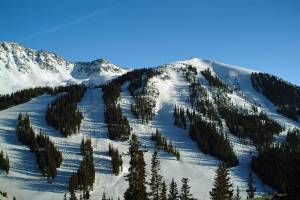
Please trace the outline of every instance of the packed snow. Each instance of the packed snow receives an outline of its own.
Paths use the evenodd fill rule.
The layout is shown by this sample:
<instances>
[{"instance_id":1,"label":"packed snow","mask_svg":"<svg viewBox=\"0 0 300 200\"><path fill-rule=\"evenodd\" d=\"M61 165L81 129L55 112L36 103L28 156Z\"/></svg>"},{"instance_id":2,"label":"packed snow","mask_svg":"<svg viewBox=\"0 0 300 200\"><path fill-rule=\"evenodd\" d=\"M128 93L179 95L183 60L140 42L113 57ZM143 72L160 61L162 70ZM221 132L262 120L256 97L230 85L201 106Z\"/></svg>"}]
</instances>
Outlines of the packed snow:
<instances>
[{"instance_id":1,"label":"packed snow","mask_svg":"<svg viewBox=\"0 0 300 200\"><path fill-rule=\"evenodd\" d=\"M96 178L91 196L92 200L100 199L103 193L115 199L122 197L129 184L124 180L129 168L128 141L111 141L108 137L107 128L104 122L104 107L101 88L89 88L78 106L84 117L79 133L67 138L63 138L58 131L47 125L44 117L47 106L55 97L48 95L43 95L23 104L0 111L0 149L7 153L10 159L11 167L9 176L0 172L0 190L20 199L63 199L63 195L68 192L68 180L72 173L76 171L82 159L80 152L80 144L83 137L91 138L94 151L94 161L96 169ZM130 107L134 100L127 89L128 83L123 84L119 101L124 115L128 117L132 131L137 135L145 154L147 179L150 179L151 156L155 149L154 143L150 138L151 134L157 129L179 149L181 156L179 161L172 155L160 150L159 155L161 163L161 172L167 184L174 178L181 187L180 180L185 177L190 179L191 192L196 199L209 199L209 192L212 187L216 170L219 163L217 159L202 153L195 142L188 136L188 130L178 128L173 125L173 111L175 104L187 108L192 108L187 100L189 95L188 85L180 69L190 65L196 67L198 72L202 71L208 68L217 76L230 86L241 89L228 95L233 103L246 109L250 109L253 104L287 128L281 135L284 136L288 128L300 127L299 123L277 114L273 104L261 94L255 91L251 83L251 70L223 64L221 63L194 58L190 60L173 62L158 68L162 73L150 79L149 83L159 92L159 96L154 96L156 103L154 118L147 124L143 123L132 114ZM73 63L58 59L55 54L34 51L23 47L15 46L2 43L0 47L0 94L7 93L24 88L43 85L60 85L72 82L86 82L90 86L100 84L126 72L128 70L119 68L107 61L101 60L88 63ZM53 181L49 181L41 175L36 163L34 154L30 152L28 148L20 144L17 140L15 130L18 116L20 112L29 114L32 125L36 133L41 129L47 132L51 139L63 154L64 159L56 177ZM247 185L247 179L250 168L251 157L256 153L254 146L242 144L234 135L229 134L229 138L238 157L240 165L230 169L231 180L234 186L239 186L244 198ZM108 154L108 146L109 142L122 153L123 163L123 171L117 176L112 173L110 158ZM262 183L258 177L254 176L258 196L273 190ZM54 68L40 64L32 58L37 55L43 62L48 59L47 63L53 63ZM204 87L208 89L208 83L199 72L197 78ZM16 62L14 55L23 59ZM17 64L24 61L23 65Z\"/></svg>"}]
</instances>

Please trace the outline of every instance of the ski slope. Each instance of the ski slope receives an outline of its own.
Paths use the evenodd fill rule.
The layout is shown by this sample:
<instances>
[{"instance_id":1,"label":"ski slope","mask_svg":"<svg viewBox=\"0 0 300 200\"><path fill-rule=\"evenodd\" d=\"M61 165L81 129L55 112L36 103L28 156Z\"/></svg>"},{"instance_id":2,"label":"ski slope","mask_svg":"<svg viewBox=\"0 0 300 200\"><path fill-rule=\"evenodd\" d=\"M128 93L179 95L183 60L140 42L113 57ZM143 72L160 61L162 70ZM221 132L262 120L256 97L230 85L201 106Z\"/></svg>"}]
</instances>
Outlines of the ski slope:
<instances>
[{"instance_id":1,"label":"ski slope","mask_svg":"<svg viewBox=\"0 0 300 200\"><path fill-rule=\"evenodd\" d=\"M83 137L91 138L94 151L94 161L96 172L94 190L90 192L92 200L100 199L103 193L115 199L122 198L124 193L128 186L124 176L128 173L129 163L128 150L129 146L128 141L111 141L108 137L107 129L104 120L104 107L101 88L88 88L77 108L82 112L84 117L79 134L63 139L58 131L47 125L44 118L47 104L55 98L49 95L43 95L23 104L4 110L0 112L0 149L7 153L10 159L11 167L9 176L0 172L0 190L5 192L22 200L41 199L63 199L64 194L68 192L68 180L72 173L76 171L82 159L80 152L80 144ZM154 144L150 137L157 129L179 149L181 157L179 161L173 155L160 151L161 172L168 185L174 177L180 188L180 179L185 177L190 179L191 193L198 199L209 199L209 192L212 187L216 170L219 163L217 159L202 153L195 142L191 140L187 130L178 128L173 125L173 110L176 105L191 109L191 104L187 101L189 94L189 86L180 70L188 65L196 66L198 72L197 79L208 91L211 96L208 84L200 72L208 68L230 86L240 88L240 91L235 91L229 96L233 104L250 110L252 105L257 105L259 110L263 110L272 118L286 127L278 138L284 138L288 128L300 127L300 124L278 114L270 101L253 89L250 78L251 70L200 59L190 59L192 60L174 62L158 68L162 73L150 79L149 82L160 95L152 97L156 99L155 116L147 125L135 118L129 107L134 100L127 89L128 82L123 85L119 101L124 115L128 118L133 133L137 135L145 154L147 179L150 179L151 156L155 149ZM41 175L36 163L34 154L30 152L28 148L18 143L15 131L18 116L20 112L29 114L33 128L36 133L41 129L47 132L51 139L63 154L63 162L54 181L49 181ZM230 169L231 181L235 187L239 185L242 197L246 196L247 181L251 159L256 152L254 146L242 144L235 136L229 134L229 138L241 165ZM108 152L109 142L119 149L123 159L123 171L117 176L112 173L111 162ZM259 178L254 175L254 183L257 190L257 195L262 195L273 190L262 183Z\"/></svg>"}]
</instances>

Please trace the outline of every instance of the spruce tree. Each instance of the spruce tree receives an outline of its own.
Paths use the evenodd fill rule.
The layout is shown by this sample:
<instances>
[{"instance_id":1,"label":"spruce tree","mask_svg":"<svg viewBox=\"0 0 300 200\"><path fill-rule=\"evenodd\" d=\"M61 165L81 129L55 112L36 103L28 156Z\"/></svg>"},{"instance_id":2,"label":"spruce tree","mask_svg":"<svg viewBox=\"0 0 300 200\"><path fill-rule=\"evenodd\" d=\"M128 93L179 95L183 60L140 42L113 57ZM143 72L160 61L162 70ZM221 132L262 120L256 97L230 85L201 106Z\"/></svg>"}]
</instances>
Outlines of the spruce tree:
<instances>
[{"instance_id":1,"label":"spruce tree","mask_svg":"<svg viewBox=\"0 0 300 200\"><path fill-rule=\"evenodd\" d=\"M162 177L159 173L160 169L160 162L158 158L158 153L156 150L153 154L151 162L151 175L150 186L150 190L149 197L153 200L159 200L160 198L160 193L162 185Z\"/></svg>"},{"instance_id":2,"label":"spruce tree","mask_svg":"<svg viewBox=\"0 0 300 200\"><path fill-rule=\"evenodd\" d=\"M247 194L247 199L249 199L254 198L256 189L254 185L253 176L252 177L252 173L250 170L248 178L248 189L246 190Z\"/></svg>"},{"instance_id":3,"label":"spruce tree","mask_svg":"<svg viewBox=\"0 0 300 200\"><path fill-rule=\"evenodd\" d=\"M107 200L105 192L104 192L102 196L102 200Z\"/></svg>"},{"instance_id":4,"label":"spruce tree","mask_svg":"<svg viewBox=\"0 0 300 200\"><path fill-rule=\"evenodd\" d=\"M167 200L168 199L167 196L167 186L164 180L162 183L162 184L160 196L160 200Z\"/></svg>"},{"instance_id":5,"label":"spruce tree","mask_svg":"<svg viewBox=\"0 0 300 200\"><path fill-rule=\"evenodd\" d=\"M231 200L233 196L232 184L230 183L230 179L228 171L223 163L221 164L220 164L216 172L216 174L215 181L213 187L211 192L210 190L210 198L213 200Z\"/></svg>"},{"instance_id":6,"label":"spruce tree","mask_svg":"<svg viewBox=\"0 0 300 200\"><path fill-rule=\"evenodd\" d=\"M189 200L193 199L191 194L190 193L190 186L188 185L189 179L187 178L182 178L181 182L182 182L181 192L180 196L180 200Z\"/></svg>"},{"instance_id":7,"label":"spruce tree","mask_svg":"<svg viewBox=\"0 0 300 200\"><path fill-rule=\"evenodd\" d=\"M145 187L146 181L145 164L143 152L139 149L139 143L137 139L137 136L133 134L131 138L129 152L130 158L130 162L129 173L126 177L126 179L129 183L129 187L124 194L124 199L127 200L146 200L148 199L148 195L146 191L146 185Z\"/></svg>"},{"instance_id":8,"label":"spruce tree","mask_svg":"<svg viewBox=\"0 0 300 200\"><path fill-rule=\"evenodd\" d=\"M76 195L74 191L72 191L70 192L70 196L69 200L77 200L77 199Z\"/></svg>"},{"instance_id":9,"label":"spruce tree","mask_svg":"<svg viewBox=\"0 0 300 200\"><path fill-rule=\"evenodd\" d=\"M236 192L234 197L233 200L241 200L240 191L239 187L237 185L236 190Z\"/></svg>"},{"instance_id":10,"label":"spruce tree","mask_svg":"<svg viewBox=\"0 0 300 200\"><path fill-rule=\"evenodd\" d=\"M176 182L174 181L174 177L171 182L169 187L169 191L168 200L177 200L179 199L179 195Z\"/></svg>"}]
</instances>

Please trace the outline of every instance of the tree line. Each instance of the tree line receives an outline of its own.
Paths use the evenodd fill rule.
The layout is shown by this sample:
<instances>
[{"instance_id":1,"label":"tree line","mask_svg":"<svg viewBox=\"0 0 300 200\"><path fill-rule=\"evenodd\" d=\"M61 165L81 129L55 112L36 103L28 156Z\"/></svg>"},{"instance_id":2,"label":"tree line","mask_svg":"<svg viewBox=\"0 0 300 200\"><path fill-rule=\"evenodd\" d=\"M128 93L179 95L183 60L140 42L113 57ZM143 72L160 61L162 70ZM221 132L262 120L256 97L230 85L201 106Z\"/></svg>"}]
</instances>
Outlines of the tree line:
<instances>
[{"instance_id":1,"label":"tree line","mask_svg":"<svg viewBox=\"0 0 300 200\"><path fill-rule=\"evenodd\" d=\"M287 82L275 76L269 74L263 73L252 73L251 78L253 87L259 92L263 93L276 107L277 111L281 114L293 120L297 121L300 115L300 87Z\"/></svg>"},{"instance_id":2,"label":"tree line","mask_svg":"<svg viewBox=\"0 0 300 200\"><path fill-rule=\"evenodd\" d=\"M201 73L205 78L208 82L210 86L220 89L227 92L232 92L232 91L221 79L216 76L212 75L212 73L210 69L209 68L202 71L201 72Z\"/></svg>"},{"instance_id":3,"label":"tree line","mask_svg":"<svg viewBox=\"0 0 300 200\"><path fill-rule=\"evenodd\" d=\"M140 145L137 139L137 136L133 134L130 141L130 146L129 150L130 160L129 174L125 176L129 184L128 188L124 194L124 199L127 200L168 200L192 200L193 198L190 192L190 186L188 185L189 179L185 178L182 178L182 184L181 193L178 191L176 183L173 178L169 188L169 192L166 184L160 172L160 162L158 156L158 152L156 151L153 153L151 161L151 176L149 186L150 191L147 192L146 174L145 169L146 164L144 160L143 150L140 150Z\"/></svg>"},{"instance_id":4,"label":"tree line","mask_svg":"<svg viewBox=\"0 0 300 200\"><path fill-rule=\"evenodd\" d=\"M40 131L39 135L35 136L35 134L31 126L29 117L27 114L23 115L20 113L18 118L18 122L16 130L17 138L20 143L28 147L29 147L30 151L34 153L36 157L36 159L39 169L43 175L48 177L54 179L57 173L57 168L59 168L63 160L61 152L57 148L54 144L46 134L45 132Z\"/></svg>"},{"instance_id":5,"label":"tree line","mask_svg":"<svg viewBox=\"0 0 300 200\"><path fill-rule=\"evenodd\" d=\"M72 196L76 196L75 194L75 190L83 190L85 194L86 193L91 190L93 189L93 184L95 180L95 169L93 155L93 150L92 146L91 139L83 139L81 144L81 148L80 148L83 159L76 173L73 173L71 177L69 179L69 190L72 198Z\"/></svg>"},{"instance_id":6,"label":"tree line","mask_svg":"<svg viewBox=\"0 0 300 200\"><path fill-rule=\"evenodd\" d=\"M209 193L210 195L210 199L213 200L241 200L240 191L239 187L236 188L236 192L234 193L233 185L230 181L230 176L227 168L225 164L221 162L218 168L215 173L216 173L214 182L213 187ZM248 188L246 189L247 195L247 199L253 199L255 196L256 187L255 189L252 173L253 172L249 172L248 181Z\"/></svg>"},{"instance_id":7,"label":"tree line","mask_svg":"<svg viewBox=\"0 0 300 200\"><path fill-rule=\"evenodd\" d=\"M104 104L105 104L104 116L105 120L104 121L107 125L108 130L109 138L113 140L119 139L121 140L125 140L129 137L131 130L127 117L123 115L120 105L118 102L119 96L120 98L121 89L121 85L122 85L124 80L119 77L108 83L102 87Z\"/></svg>"},{"instance_id":8,"label":"tree line","mask_svg":"<svg viewBox=\"0 0 300 200\"><path fill-rule=\"evenodd\" d=\"M113 146L110 142L109 144L109 152L108 150L109 155L111 158L112 169L114 174L118 176L121 171L122 173L123 167L122 168L123 163L122 157L119 153L118 149L113 147Z\"/></svg>"},{"instance_id":9,"label":"tree line","mask_svg":"<svg viewBox=\"0 0 300 200\"><path fill-rule=\"evenodd\" d=\"M135 102L131 104L131 110L133 114L134 114L137 119L141 118L143 123L148 123L152 118L154 114L154 109L156 105L154 98L157 94L157 91L154 91L148 84L149 80L156 75L160 74L157 70L153 69L138 69L140 70L135 70L134 76L130 80L128 88L130 93L133 97Z\"/></svg>"},{"instance_id":10,"label":"tree line","mask_svg":"<svg viewBox=\"0 0 300 200\"><path fill-rule=\"evenodd\" d=\"M155 145L157 149L166 151L166 152L170 154L170 153L174 155L174 157L175 155L177 160L180 160L180 153L179 151L171 141L168 141L168 139L162 136L161 132L158 131L158 128L155 133L151 135L151 140L155 142Z\"/></svg>"},{"instance_id":11,"label":"tree line","mask_svg":"<svg viewBox=\"0 0 300 200\"><path fill-rule=\"evenodd\" d=\"M66 137L79 132L81 123L83 116L81 112L77 110L77 103L80 101L84 94L86 90L86 86L82 85L74 85L67 94L64 94L59 96L53 101L49 104L46 113L45 118L47 122L50 126L52 126L62 134L62 136Z\"/></svg>"},{"instance_id":12,"label":"tree line","mask_svg":"<svg viewBox=\"0 0 300 200\"><path fill-rule=\"evenodd\" d=\"M53 95L63 92L68 92L76 85L69 85L67 86L60 86L52 88L48 87L38 87L20 90L10 94L0 95L0 110L2 110L30 101L31 99L44 94L44 93L48 94Z\"/></svg>"},{"instance_id":13,"label":"tree line","mask_svg":"<svg viewBox=\"0 0 300 200\"><path fill-rule=\"evenodd\" d=\"M0 169L4 171L8 174L9 173L10 165L8 156L6 153L6 157L4 154L2 150L1 149L0 156Z\"/></svg>"},{"instance_id":14,"label":"tree line","mask_svg":"<svg viewBox=\"0 0 300 200\"><path fill-rule=\"evenodd\" d=\"M189 84L189 101L191 104L192 108L199 112L200 113L207 118L213 121L217 121L220 126L222 126L222 124L219 116L212 103L210 102L208 93L206 89L196 80L197 70L196 68L190 65L185 69L185 77L187 81ZM212 76L210 71L206 71L201 73L207 74L214 79L218 79L217 80L222 83L217 77Z\"/></svg>"},{"instance_id":15,"label":"tree line","mask_svg":"<svg viewBox=\"0 0 300 200\"><path fill-rule=\"evenodd\" d=\"M241 139L247 138L251 139L255 146L259 148L272 144L273 140L273 135L277 134L282 131L282 126L272 119L270 119L267 115L262 112L258 112L254 109L253 111L244 110L240 110L238 107L234 106L226 96L222 96L217 94L214 97L215 102L217 105L219 113L225 120L230 132Z\"/></svg>"},{"instance_id":16,"label":"tree line","mask_svg":"<svg viewBox=\"0 0 300 200\"><path fill-rule=\"evenodd\" d=\"M189 132L190 135L192 139L196 141L199 147L203 153L208 154L215 157L219 159L225 163L227 167L233 167L239 165L239 162L230 144L230 142L226 137L222 131L217 129L217 126L215 122L208 122L204 120L199 116L196 116L196 119L193 119L193 121L190 127Z\"/></svg>"},{"instance_id":17,"label":"tree line","mask_svg":"<svg viewBox=\"0 0 300 200\"><path fill-rule=\"evenodd\" d=\"M179 128L181 128L186 129L187 127L186 114L189 115L189 111L188 108L185 112L185 109L182 107L175 105L173 113L174 121L174 125L178 127Z\"/></svg>"},{"instance_id":18,"label":"tree line","mask_svg":"<svg viewBox=\"0 0 300 200\"><path fill-rule=\"evenodd\" d=\"M251 165L253 169L260 178L267 184L274 188L281 193L285 193L288 195L288 199L298 199L300 196L300 138L300 130L290 130L287 135L285 142L276 144L260 149L257 156L253 156Z\"/></svg>"}]
</instances>

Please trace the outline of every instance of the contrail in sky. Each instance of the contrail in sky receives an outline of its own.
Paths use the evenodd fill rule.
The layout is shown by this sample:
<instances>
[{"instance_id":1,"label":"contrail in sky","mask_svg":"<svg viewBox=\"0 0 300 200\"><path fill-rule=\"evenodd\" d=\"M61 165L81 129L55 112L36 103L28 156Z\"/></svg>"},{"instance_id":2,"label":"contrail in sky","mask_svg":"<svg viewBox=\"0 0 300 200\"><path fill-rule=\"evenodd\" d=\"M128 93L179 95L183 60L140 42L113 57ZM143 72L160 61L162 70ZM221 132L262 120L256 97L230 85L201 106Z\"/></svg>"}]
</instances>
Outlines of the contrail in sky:
<instances>
[{"instance_id":1,"label":"contrail in sky","mask_svg":"<svg viewBox=\"0 0 300 200\"><path fill-rule=\"evenodd\" d=\"M117 5L110 7L99 10L87 15L73 20L58 26L51 27L42 31L36 33L28 37L30 37L31 38L46 34L60 30L85 21L98 15L103 14L115 8L118 4Z\"/></svg>"}]
</instances>

